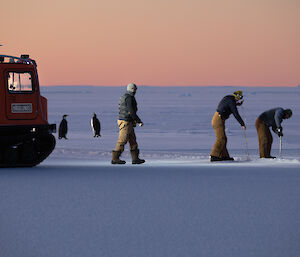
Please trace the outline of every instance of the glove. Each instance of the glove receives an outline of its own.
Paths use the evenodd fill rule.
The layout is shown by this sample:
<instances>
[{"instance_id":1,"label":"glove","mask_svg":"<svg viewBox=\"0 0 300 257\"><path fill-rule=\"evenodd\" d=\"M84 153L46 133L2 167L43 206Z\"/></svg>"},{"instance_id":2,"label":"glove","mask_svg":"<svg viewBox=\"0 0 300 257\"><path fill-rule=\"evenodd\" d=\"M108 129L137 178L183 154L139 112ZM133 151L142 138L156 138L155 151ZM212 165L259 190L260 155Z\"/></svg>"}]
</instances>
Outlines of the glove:
<instances>
[{"instance_id":1,"label":"glove","mask_svg":"<svg viewBox=\"0 0 300 257\"><path fill-rule=\"evenodd\" d=\"M144 125L143 122L139 122L135 121L133 123L133 127L136 127L137 125L141 127L142 126Z\"/></svg>"},{"instance_id":2,"label":"glove","mask_svg":"<svg viewBox=\"0 0 300 257\"><path fill-rule=\"evenodd\" d=\"M242 101L237 102L237 104L235 105L240 106L243 104L244 100L240 100Z\"/></svg>"},{"instance_id":3,"label":"glove","mask_svg":"<svg viewBox=\"0 0 300 257\"><path fill-rule=\"evenodd\" d=\"M278 127L280 128L276 128L276 134L280 137L284 136L283 135L282 131L282 127Z\"/></svg>"}]
</instances>

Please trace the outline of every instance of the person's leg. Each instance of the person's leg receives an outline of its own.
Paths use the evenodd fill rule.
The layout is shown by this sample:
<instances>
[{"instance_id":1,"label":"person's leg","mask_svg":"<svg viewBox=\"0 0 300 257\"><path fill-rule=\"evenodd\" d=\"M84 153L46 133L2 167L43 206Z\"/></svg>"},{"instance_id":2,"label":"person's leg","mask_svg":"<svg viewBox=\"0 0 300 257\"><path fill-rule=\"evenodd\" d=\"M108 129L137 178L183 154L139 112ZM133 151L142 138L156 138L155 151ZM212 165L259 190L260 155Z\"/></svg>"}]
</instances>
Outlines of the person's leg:
<instances>
[{"instance_id":1,"label":"person's leg","mask_svg":"<svg viewBox=\"0 0 300 257\"><path fill-rule=\"evenodd\" d=\"M130 150L133 150L138 149L138 145L136 139L135 131L134 130L133 123L131 123L133 122L129 123L128 128L128 141L130 146Z\"/></svg>"},{"instance_id":2,"label":"person's leg","mask_svg":"<svg viewBox=\"0 0 300 257\"><path fill-rule=\"evenodd\" d=\"M229 158L229 154L227 149L226 147L227 141L227 137L225 131L225 122L221 119L220 115L216 112L212 120L212 125L215 131L216 136L216 140L211 152L210 155L219 158L224 159Z\"/></svg>"},{"instance_id":3,"label":"person's leg","mask_svg":"<svg viewBox=\"0 0 300 257\"><path fill-rule=\"evenodd\" d=\"M129 122L121 120L118 120L119 134L118 140L114 150L112 152L112 159L111 163L114 164L125 164L126 162L124 161L119 159L120 156L124 150L126 144L128 140L128 133L129 125L128 127Z\"/></svg>"},{"instance_id":4,"label":"person's leg","mask_svg":"<svg viewBox=\"0 0 300 257\"><path fill-rule=\"evenodd\" d=\"M267 155L268 153L267 157L271 157L271 149L273 141L273 138L269 128L267 126L267 136L268 140L267 147Z\"/></svg>"},{"instance_id":5,"label":"person's leg","mask_svg":"<svg viewBox=\"0 0 300 257\"><path fill-rule=\"evenodd\" d=\"M118 140L115 149L115 151L123 152L126 144L128 140L129 129L130 128L129 123L129 122L121 120L118 120L119 134Z\"/></svg>"},{"instance_id":6,"label":"person's leg","mask_svg":"<svg viewBox=\"0 0 300 257\"><path fill-rule=\"evenodd\" d=\"M269 128L265 125L263 121L258 118L257 117L255 125L257 130L257 131L259 143L259 152L260 158L267 158L270 156L269 147L269 142L268 131L270 135L270 133Z\"/></svg>"},{"instance_id":7,"label":"person's leg","mask_svg":"<svg viewBox=\"0 0 300 257\"><path fill-rule=\"evenodd\" d=\"M130 145L130 150L132 158L132 164L141 164L145 162L145 160L139 158L139 153L138 144L137 144L135 132L133 126L129 130L129 132L128 141Z\"/></svg>"}]
</instances>

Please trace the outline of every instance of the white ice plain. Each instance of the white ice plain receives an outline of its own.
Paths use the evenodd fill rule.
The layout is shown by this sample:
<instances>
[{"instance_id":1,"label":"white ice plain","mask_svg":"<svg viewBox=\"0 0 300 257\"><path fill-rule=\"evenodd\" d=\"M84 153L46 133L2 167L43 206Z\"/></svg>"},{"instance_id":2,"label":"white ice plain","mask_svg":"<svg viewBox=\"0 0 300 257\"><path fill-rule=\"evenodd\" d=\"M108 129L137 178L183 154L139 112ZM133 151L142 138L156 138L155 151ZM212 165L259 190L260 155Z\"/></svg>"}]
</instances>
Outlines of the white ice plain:
<instances>
[{"instance_id":1,"label":"white ice plain","mask_svg":"<svg viewBox=\"0 0 300 257\"><path fill-rule=\"evenodd\" d=\"M131 166L128 145L122 157L128 162L123 166L110 166L111 151L114 147L118 136L116 123L117 117L118 98L124 91L124 87L43 87L42 92L48 99L49 121L58 125L63 114L69 114L69 140L57 140L56 149L49 158L37 167L22 169L0 169L0 256L9 257L26 256L61 257L155 257L176 256L199 257L300 257L300 137L300 105L299 100L300 88L244 88L245 102L240 112L247 125L247 146L243 132L233 116L227 121L228 149L236 161L227 163L210 163L208 157L216 136L210 124L212 116L221 97L241 88L231 87L139 87L136 97L139 109L138 114L146 125L135 128L141 155L147 162L143 165ZM258 158L258 142L254 124L256 117L263 111L278 106L292 109L294 113L292 119L283 121L283 159L263 160ZM102 125L101 138L93 138L90 126L90 119L93 112L97 113ZM277 136L273 134L274 139L272 155L278 156L279 141Z\"/></svg>"}]
</instances>

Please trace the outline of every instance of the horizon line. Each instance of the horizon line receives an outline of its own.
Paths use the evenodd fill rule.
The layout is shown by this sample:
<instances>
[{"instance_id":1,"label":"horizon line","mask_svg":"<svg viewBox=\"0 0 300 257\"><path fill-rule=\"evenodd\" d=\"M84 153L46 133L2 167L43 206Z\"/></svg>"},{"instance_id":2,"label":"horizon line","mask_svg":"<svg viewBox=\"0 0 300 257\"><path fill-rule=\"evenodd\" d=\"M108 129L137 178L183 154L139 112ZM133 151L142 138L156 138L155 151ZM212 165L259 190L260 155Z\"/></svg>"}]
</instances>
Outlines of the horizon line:
<instances>
[{"instance_id":1,"label":"horizon line","mask_svg":"<svg viewBox=\"0 0 300 257\"><path fill-rule=\"evenodd\" d=\"M289 85L283 86L285 85L280 86L260 85L152 85L140 84L136 84L140 87L274 87L278 88L283 87L297 88L298 86L300 89L300 84L298 85L293 86ZM42 87L124 87L128 85L84 85L76 84L74 85L68 84L66 85L39 85Z\"/></svg>"}]
</instances>

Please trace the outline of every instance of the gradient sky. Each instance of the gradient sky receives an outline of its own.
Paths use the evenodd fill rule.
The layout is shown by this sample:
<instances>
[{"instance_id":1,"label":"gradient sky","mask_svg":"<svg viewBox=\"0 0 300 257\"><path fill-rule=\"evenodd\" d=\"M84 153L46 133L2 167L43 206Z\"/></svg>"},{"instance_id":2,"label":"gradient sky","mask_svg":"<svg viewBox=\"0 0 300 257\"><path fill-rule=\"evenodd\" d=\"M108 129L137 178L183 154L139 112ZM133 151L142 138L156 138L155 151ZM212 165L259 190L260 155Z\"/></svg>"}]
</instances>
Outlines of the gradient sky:
<instances>
[{"instance_id":1,"label":"gradient sky","mask_svg":"<svg viewBox=\"0 0 300 257\"><path fill-rule=\"evenodd\" d=\"M18 56L23 53L27 53L38 62L41 85L122 85L134 82L140 85L234 85L257 86L295 86L300 84L300 0L294 0L105 0L53 0L49 1L37 0L1 0L0 7L1 11L0 38L0 53Z\"/></svg>"}]
</instances>

